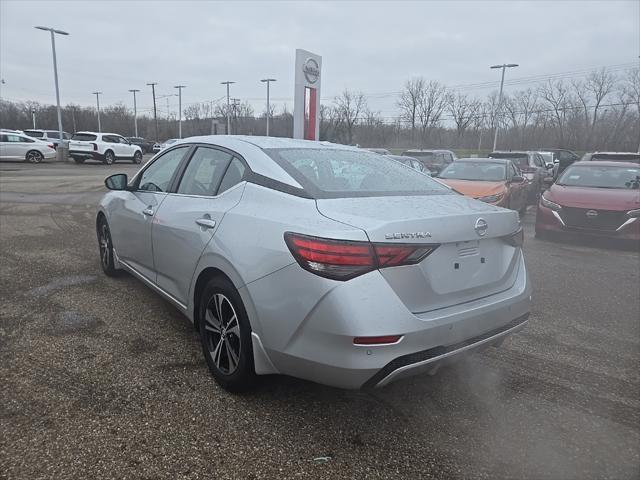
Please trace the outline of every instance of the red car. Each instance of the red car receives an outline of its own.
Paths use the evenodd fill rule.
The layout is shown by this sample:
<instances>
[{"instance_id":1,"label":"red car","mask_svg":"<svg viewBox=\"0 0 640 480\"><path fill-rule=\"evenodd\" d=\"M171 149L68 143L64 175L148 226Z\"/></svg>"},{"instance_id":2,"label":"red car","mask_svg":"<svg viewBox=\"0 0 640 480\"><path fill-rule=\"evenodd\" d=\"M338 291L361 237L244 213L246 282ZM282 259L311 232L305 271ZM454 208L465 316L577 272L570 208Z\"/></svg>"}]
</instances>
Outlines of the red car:
<instances>
[{"instance_id":1,"label":"red car","mask_svg":"<svg viewBox=\"0 0 640 480\"><path fill-rule=\"evenodd\" d=\"M640 166L636 163L613 161L574 162L563 172L552 186L542 194L537 209L535 230L537 236L553 232L571 232L629 240L640 241Z\"/></svg>"}]
</instances>

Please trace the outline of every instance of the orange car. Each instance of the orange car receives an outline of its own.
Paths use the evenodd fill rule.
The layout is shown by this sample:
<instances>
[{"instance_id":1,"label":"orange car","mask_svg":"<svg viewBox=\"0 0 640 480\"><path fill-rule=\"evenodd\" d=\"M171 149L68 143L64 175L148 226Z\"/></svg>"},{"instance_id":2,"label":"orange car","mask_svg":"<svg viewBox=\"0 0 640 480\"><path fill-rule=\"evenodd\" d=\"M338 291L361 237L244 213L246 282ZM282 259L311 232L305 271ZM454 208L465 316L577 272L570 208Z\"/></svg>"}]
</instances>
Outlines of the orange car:
<instances>
[{"instance_id":1,"label":"orange car","mask_svg":"<svg viewBox=\"0 0 640 480\"><path fill-rule=\"evenodd\" d=\"M529 188L529 183L524 177L517 166L510 159L472 158L458 159L446 167L438 176L441 181L464 195L498 206L524 212L527 206L527 196Z\"/></svg>"}]
</instances>

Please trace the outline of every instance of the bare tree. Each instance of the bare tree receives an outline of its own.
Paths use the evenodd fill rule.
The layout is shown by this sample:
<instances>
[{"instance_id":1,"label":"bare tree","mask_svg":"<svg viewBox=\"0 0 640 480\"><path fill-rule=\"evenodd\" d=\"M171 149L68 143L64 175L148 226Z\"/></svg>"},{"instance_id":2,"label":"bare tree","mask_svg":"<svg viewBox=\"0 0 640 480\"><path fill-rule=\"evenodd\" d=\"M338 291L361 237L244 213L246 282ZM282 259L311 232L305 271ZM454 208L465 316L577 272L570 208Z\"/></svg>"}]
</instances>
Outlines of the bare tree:
<instances>
[{"instance_id":1,"label":"bare tree","mask_svg":"<svg viewBox=\"0 0 640 480\"><path fill-rule=\"evenodd\" d=\"M402 119L408 122L411 127L411 139L413 144L415 137L415 132L417 117L419 106L422 102L424 97L426 84L425 78L418 77L413 79L406 81L397 103L397 104L400 109L400 114Z\"/></svg>"},{"instance_id":2,"label":"bare tree","mask_svg":"<svg viewBox=\"0 0 640 480\"><path fill-rule=\"evenodd\" d=\"M334 100L334 107L339 127L345 135L346 144L352 144L353 140L353 130L358 121L361 114L367 107L366 100L362 92L352 92L346 89Z\"/></svg>"},{"instance_id":3,"label":"bare tree","mask_svg":"<svg viewBox=\"0 0 640 480\"><path fill-rule=\"evenodd\" d=\"M441 116L446 106L447 96L447 90L445 86L436 81L431 81L426 84L425 89L417 110L417 118L420 123L421 133L421 142L424 147L429 140L430 134L434 127L438 126L440 121Z\"/></svg>"},{"instance_id":4,"label":"bare tree","mask_svg":"<svg viewBox=\"0 0 640 480\"><path fill-rule=\"evenodd\" d=\"M616 81L616 77L604 68L591 72L587 77L585 84L586 88L590 93L594 102L593 109L593 113L590 131L591 135L593 135L597 119L598 111L604 99L612 92L615 87Z\"/></svg>"},{"instance_id":5,"label":"bare tree","mask_svg":"<svg viewBox=\"0 0 640 480\"><path fill-rule=\"evenodd\" d=\"M457 139L458 143L462 138L466 130L471 124L480 107L480 102L476 100L470 100L467 95L460 93L450 93L447 97L447 110L453 119L456 126Z\"/></svg>"},{"instance_id":6,"label":"bare tree","mask_svg":"<svg viewBox=\"0 0 640 480\"><path fill-rule=\"evenodd\" d=\"M550 80L540 88L539 93L541 97L549 106L552 112L552 117L556 128L559 145L564 145L565 135L565 130L566 110L570 102L570 93L563 80Z\"/></svg>"}]
</instances>

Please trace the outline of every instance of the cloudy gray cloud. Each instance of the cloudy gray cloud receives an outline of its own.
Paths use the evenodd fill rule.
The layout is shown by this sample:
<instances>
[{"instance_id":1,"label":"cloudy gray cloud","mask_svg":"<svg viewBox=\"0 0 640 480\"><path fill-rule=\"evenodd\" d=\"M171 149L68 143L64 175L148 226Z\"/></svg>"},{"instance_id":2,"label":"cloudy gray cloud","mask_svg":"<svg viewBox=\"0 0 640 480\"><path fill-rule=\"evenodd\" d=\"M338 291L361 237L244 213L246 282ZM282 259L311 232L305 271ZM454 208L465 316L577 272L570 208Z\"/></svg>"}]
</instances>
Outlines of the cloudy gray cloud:
<instances>
[{"instance_id":1,"label":"cloudy gray cloud","mask_svg":"<svg viewBox=\"0 0 640 480\"><path fill-rule=\"evenodd\" d=\"M323 98L329 99L345 88L360 90L367 94L370 106L385 116L396 115L395 94L407 78L419 75L455 86L497 81L497 72L487 69L493 63L516 62L522 66L508 74L514 78L585 70L594 66L631 65L638 61L640 42L640 10L638 1L518 1L328 2L306 3L299 2L75 1L1 1L0 6L0 73L4 81L1 98L54 103L50 42L46 33L32 29L39 23L69 31L71 36L57 38L62 102L92 105L95 99L90 92L103 90L102 104L131 103L129 88L141 88L140 109L151 109L151 94L146 82L157 81L159 94L175 93L172 85L185 84L184 103L218 99L226 93L220 82L229 79L239 82L231 88L233 96L250 101L259 112L263 109L264 86L258 79L270 76L279 79L272 87L272 96L279 105L290 101L293 94L293 65L295 48L305 48L323 56ZM462 88L476 95L485 95L492 87L471 88ZM176 109L177 99L171 97L170 108ZM167 109L164 99L158 107Z\"/></svg>"}]
</instances>

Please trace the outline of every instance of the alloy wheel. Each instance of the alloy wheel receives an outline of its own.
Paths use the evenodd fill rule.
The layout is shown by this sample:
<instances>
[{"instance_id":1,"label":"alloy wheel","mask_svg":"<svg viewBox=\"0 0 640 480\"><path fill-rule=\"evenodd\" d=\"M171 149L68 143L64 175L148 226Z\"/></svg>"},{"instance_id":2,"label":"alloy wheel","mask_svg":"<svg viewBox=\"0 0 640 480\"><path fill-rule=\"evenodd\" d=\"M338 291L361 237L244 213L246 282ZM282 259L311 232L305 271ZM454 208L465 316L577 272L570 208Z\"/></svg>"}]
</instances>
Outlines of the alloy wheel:
<instances>
[{"instance_id":1,"label":"alloy wheel","mask_svg":"<svg viewBox=\"0 0 640 480\"><path fill-rule=\"evenodd\" d=\"M210 356L215 366L223 375L230 375L234 373L238 367L241 353L241 347L240 326L236 312L230 300L224 294L216 293L210 299L205 312L205 321L204 330L207 349Z\"/></svg>"},{"instance_id":2,"label":"alloy wheel","mask_svg":"<svg viewBox=\"0 0 640 480\"><path fill-rule=\"evenodd\" d=\"M109 268L110 264L110 257L111 253L110 244L110 237L107 224L103 223L100 228L99 243L100 255L102 264L104 268Z\"/></svg>"},{"instance_id":3,"label":"alloy wheel","mask_svg":"<svg viewBox=\"0 0 640 480\"><path fill-rule=\"evenodd\" d=\"M32 151L27 154L27 160L32 163L39 163L41 162L43 157L41 153L37 151Z\"/></svg>"},{"instance_id":4,"label":"alloy wheel","mask_svg":"<svg viewBox=\"0 0 640 480\"><path fill-rule=\"evenodd\" d=\"M113 164L114 162L114 155L112 152L108 151L105 155L105 162L109 165Z\"/></svg>"}]
</instances>

